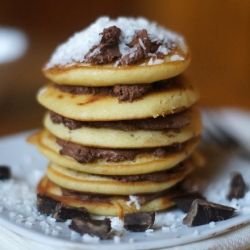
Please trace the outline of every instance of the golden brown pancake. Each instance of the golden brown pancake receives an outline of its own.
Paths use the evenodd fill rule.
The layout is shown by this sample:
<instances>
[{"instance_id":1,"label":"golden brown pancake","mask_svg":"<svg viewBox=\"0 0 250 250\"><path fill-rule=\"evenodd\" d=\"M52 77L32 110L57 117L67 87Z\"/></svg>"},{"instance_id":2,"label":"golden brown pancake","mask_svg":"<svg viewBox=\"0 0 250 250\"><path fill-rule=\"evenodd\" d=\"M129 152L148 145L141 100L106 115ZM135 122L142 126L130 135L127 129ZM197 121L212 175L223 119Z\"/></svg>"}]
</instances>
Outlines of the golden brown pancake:
<instances>
[{"instance_id":1,"label":"golden brown pancake","mask_svg":"<svg viewBox=\"0 0 250 250\"><path fill-rule=\"evenodd\" d=\"M166 146L171 145L174 143L181 143L190 139L191 138L199 135L202 129L201 119L199 114L197 110L189 110L186 114L190 119L191 123L187 126L177 130L176 129L158 130L153 131L145 130L126 131L106 128L96 128L84 126L80 128L72 130L69 129L62 124L56 124L52 122L50 118L49 113L46 114L44 121L44 127L57 137L63 140L68 141L87 146L95 147L108 148L146 148Z\"/></svg>"},{"instance_id":2,"label":"golden brown pancake","mask_svg":"<svg viewBox=\"0 0 250 250\"><path fill-rule=\"evenodd\" d=\"M94 174L111 175L123 175L144 174L156 171L160 171L164 170L169 169L176 165L183 160L188 157L197 145L199 141L199 137L191 139L190 141L184 143L183 147L180 151L167 154L164 158L159 158L151 154L147 154L139 155L134 160L130 161L128 160L120 162L114 163L108 163L103 159L96 160L92 163L79 163L74 159L70 157L64 155L60 155L59 150L60 152L61 147L56 142L56 138L50 133L46 129L31 136L28 140L30 143L35 144L38 148L40 152L52 161L63 167L75 170Z\"/></svg>"},{"instance_id":3,"label":"golden brown pancake","mask_svg":"<svg viewBox=\"0 0 250 250\"><path fill-rule=\"evenodd\" d=\"M77 63L72 66L68 65L62 66L56 66L49 69L44 69L43 71L46 77L54 82L61 84L85 86L90 86L94 87L101 86L112 86L118 84L138 84L149 83L170 78L180 74L187 68L190 62L190 54L187 48L184 50L179 49L175 51L175 54L170 54L164 57L164 62L157 64L149 65L150 58L134 65L115 67L114 63L101 65L95 65L87 63ZM171 60L172 55L181 58L178 60Z\"/></svg>"},{"instance_id":4,"label":"golden brown pancake","mask_svg":"<svg viewBox=\"0 0 250 250\"><path fill-rule=\"evenodd\" d=\"M40 104L46 108L68 118L81 121L101 121L122 120L143 119L143 118L163 116L185 110L197 102L198 98L198 94L193 88L187 80L184 77L179 86L168 89L163 89L160 91L151 92L139 99L132 102L119 102L116 96L105 95L83 94L74 95L66 92L63 92L55 88L53 84L50 84L40 89L37 97Z\"/></svg>"},{"instance_id":5,"label":"golden brown pancake","mask_svg":"<svg viewBox=\"0 0 250 250\"><path fill-rule=\"evenodd\" d=\"M86 173L62 167L56 164L51 162L48 166L47 171L47 175L50 180L62 187L73 190L82 192L86 192L98 194L125 195L133 195L147 193L152 193L159 192L166 189L170 188L185 178L196 166L195 160L191 157L189 159L185 160L184 165L180 170L179 168L175 171L171 169L171 170L164 179L165 180L159 182L155 181L120 181L115 179L110 176L98 175Z\"/></svg>"},{"instance_id":6,"label":"golden brown pancake","mask_svg":"<svg viewBox=\"0 0 250 250\"><path fill-rule=\"evenodd\" d=\"M128 205L127 203L129 200L129 196L121 196L117 195L111 196L107 196L107 198L87 199L82 198L79 192L77 197L74 194L70 195L69 194L65 195L64 192L65 189L59 186L51 181L45 176L40 182L37 188L37 192L40 194L43 194L61 202L66 205L69 205L75 207L84 207L92 214L110 216L118 216L122 218L124 213L149 212L163 210L170 207L176 205L171 199L181 193L177 190L171 190L170 192L160 196L144 204L140 204L139 210L137 209L134 203ZM83 197L86 194L82 193Z\"/></svg>"}]
</instances>

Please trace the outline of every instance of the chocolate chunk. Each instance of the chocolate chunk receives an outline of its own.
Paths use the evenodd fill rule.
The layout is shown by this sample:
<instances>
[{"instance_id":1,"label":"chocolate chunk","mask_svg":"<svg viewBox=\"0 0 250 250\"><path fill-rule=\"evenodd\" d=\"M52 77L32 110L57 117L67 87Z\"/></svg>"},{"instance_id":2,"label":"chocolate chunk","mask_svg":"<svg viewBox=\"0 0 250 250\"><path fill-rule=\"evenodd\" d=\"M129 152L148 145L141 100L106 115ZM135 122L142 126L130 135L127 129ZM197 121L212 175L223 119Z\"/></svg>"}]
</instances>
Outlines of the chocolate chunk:
<instances>
[{"instance_id":1,"label":"chocolate chunk","mask_svg":"<svg viewBox=\"0 0 250 250\"><path fill-rule=\"evenodd\" d=\"M11 178L11 171L9 167L7 166L0 166L0 180L6 180Z\"/></svg>"},{"instance_id":2,"label":"chocolate chunk","mask_svg":"<svg viewBox=\"0 0 250 250\"><path fill-rule=\"evenodd\" d=\"M42 214L44 214L49 215L53 213L56 207L60 202L49 197L45 195L41 194L37 194L37 210Z\"/></svg>"},{"instance_id":3,"label":"chocolate chunk","mask_svg":"<svg viewBox=\"0 0 250 250\"><path fill-rule=\"evenodd\" d=\"M245 192L245 183L243 179L241 174L238 172L233 172L231 175L230 189L228 194L227 197L228 200L232 200L234 198L238 199L243 197Z\"/></svg>"},{"instance_id":4,"label":"chocolate chunk","mask_svg":"<svg viewBox=\"0 0 250 250\"><path fill-rule=\"evenodd\" d=\"M120 54L118 43L119 45L119 39L121 32L119 28L115 26L110 26L112 27L106 28L104 29L102 33L102 38L100 44L96 45L94 45L84 57L86 60L86 62L97 64L100 64L112 62L112 61L121 57L121 52Z\"/></svg>"},{"instance_id":5,"label":"chocolate chunk","mask_svg":"<svg viewBox=\"0 0 250 250\"><path fill-rule=\"evenodd\" d=\"M69 219L71 219L75 217L88 218L90 217L90 215L86 208L82 207L77 208L75 207L67 206L60 203L55 207L54 213L53 211L52 217L56 219L56 221L63 222Z\"/></svg>"},{"instance_id":6,"label":"chocolate chunk","mask_svg":"<svg viewBox=\"0 0 250 250\"><path fill-rule=\"evenodd\" d=\"M183 224L187 225L188 226L197 226L205 224L207 224L213 221L215 222L225 220L232 216L234 214L235 210L234 208L214 203L199 199L195 199L197 200L194 200L188 213L184 219L183 220Z\"/></svg>"},{"instance_id":7,"label":"chocolate chunk","mask_svg":"<svg viewBox=\"0 0 250 250\"><path fill-rule=\"evenodd\" d=\"M179 209L185 213L189 213L188 212L190 209L193 201L196 199L207 200L201 194L197 192L192 192L194 193L189 193L176 197L172 198L172 199L176 204Z\"/></svg>"},{"instance_id":8,"label":"chocolate chunk","mask_svg":"<svg viewBox=\"0 0 250 250\"><path fill-rule=\"evenodd\" d=\"M138 232L145 231L150 228L154 224L155 218L155 213L153 212L147 212L143 213L135 213L125 214L124 217L124 228L130 231L134 231Z\"/></svg>"},{"instance_id":9,"label":"chocolate chunk","mask_svg":"<svg viewBox=\"0 0 250 250\"><path fill-rule=\"evenodd\" d=\"M111 228L111 223L110 219L106 218L103 220L97 220L89 218L86 219L81 217L75 217L77 218L73 218L71 223L69 226L69 228L81 234L81 235L86 234L88 234L92 236L96 236L100 238L100 239L104 239L108 238L108 233L110 232Z\"/></svg>"},{"instance_id":10,"label":"chocolate chunk","mask_svg":"<svg viewBox=\"0 0 250 250\"><path fill-rule=\"evenodd\" d=\"M137 31L136 33L132 39L132 41L127 45L131 48L134 48L133 52L129 53L129 54L122 57L119 63L119 65L129 65L134 64L138 62L143 59L145 59L149 57L149 53L155 53L159 47L162 43L161 41L157 41L153 42L149 39L147 31L144 29Z\"/></svg>"}]
</instances>

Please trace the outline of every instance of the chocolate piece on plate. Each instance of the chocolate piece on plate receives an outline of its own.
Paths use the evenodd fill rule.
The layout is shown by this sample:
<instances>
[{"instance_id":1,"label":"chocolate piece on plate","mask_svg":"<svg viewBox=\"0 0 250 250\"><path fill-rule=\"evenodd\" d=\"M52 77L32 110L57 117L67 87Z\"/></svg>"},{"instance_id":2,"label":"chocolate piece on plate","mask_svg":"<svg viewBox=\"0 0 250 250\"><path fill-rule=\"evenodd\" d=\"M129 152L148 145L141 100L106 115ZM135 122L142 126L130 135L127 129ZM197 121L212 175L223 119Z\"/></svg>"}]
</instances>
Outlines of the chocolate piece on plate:
<instances>
[{"instance_id":1,"label":"chocolate piece on plate","mask_svg":"<svg viewBox=\"0 0 250 250\"><path fill-rule=\"evenodd\" d=\"M88 234L92 236L96 236L100 238L100 239L104 239L108 238L108 233L110 232L111 228L111 222L109 218L105 218L104 220L97 220L89 218L88 218L77 217L73 218L71 223L69 226L69 228L81 234L81 235L86 234Z\"/></svg>"},{"instance_id":2,"label":"chocolate piece on plate","mask_svg":"<svg viewBox=\"0 0 250 250\"><path fill-rule=\"evenodd\" d=\"M52 217L56 219L56 221L61 222L63 222L69 219L71 219L75 217L89 218L90 216L90 215L86 208L82 207L76 208L77 207L67 206L60 203L58 203L55 208L54 213L53 211Z\"/></svg>"},{"instance_id":3,"label":"chocolate piece on plate","mask_svg":"<svg viewBox=\"0 0 250 250\"><path fill-rule=\"evenodd\" d=\"M189 213L188 212L190 209L193 201L196 199L206 200L206 198L201 195L201 194L197 192L192 192L194 193L188 193L172 198L172 199L176 204L179 209L185 213Z\"/></svg>"},{"instance_id":4,"label":"chocolate piece on plate","mask_svg":"<svg viewBox=\"0 0 250 250\"><path fill-rule=\"evenodd\" d=\"M239 172L234 172L230 174L232 175L231 176L230 189L228 194L227 197L228 200L232 200L234 198L238 199L243 197L245 192L245 183L242 176Z\"/></svg>"},{"instance_id":5,"label":"chocolate piece on plate","mask_svg":"<svg viewBox=\"0 0 250 250\"><path fill-rule=\"evenodd\" d=\"M145 231L150 228L154 224L155 218L155 213L153 212L146 212L144 213L135 213L125 214L124 217L124 228L130 231L136 231L140 232L141 231Z\"/></svg>"},{"instance_id":6,"label":"chocolate piece on plate","mask_svg":"<svg viewBox=\"0 0 250 250\"><path fill-rule=\"evenodd\" d=\"M0 180L6 180L11 178L11 171L9 167L7 166L5 166L1 165L0 168Z\"/></svg>"},{"instance_id":7,"label":"chocolate piece on plate","mask_svg":"<svg viewBox=\"0 0 250 250\"><path fill-rule=\"evenodd\" d=\"M45 195L41 194L37 194L37 210L42 214L50 215L51 214L54 212L55 208L60 202L49 197Z\"/></svg>"},{"instance_id":8,"label":"chocolate piece on plate","mask_svg":"<svg viewBox=\"0 0 250 250\"><path fill-rule=\"evenodd\" d=\"M183 220L183 224L187 225L188 226L197 226L205 224L207 224L213 221L215 222L225 220L232 216L234 214L235 210L234 208L214 203L199 199L195 199L197 200L194 200L188 213L184 219Z\"/></svg>"}]
</instances>

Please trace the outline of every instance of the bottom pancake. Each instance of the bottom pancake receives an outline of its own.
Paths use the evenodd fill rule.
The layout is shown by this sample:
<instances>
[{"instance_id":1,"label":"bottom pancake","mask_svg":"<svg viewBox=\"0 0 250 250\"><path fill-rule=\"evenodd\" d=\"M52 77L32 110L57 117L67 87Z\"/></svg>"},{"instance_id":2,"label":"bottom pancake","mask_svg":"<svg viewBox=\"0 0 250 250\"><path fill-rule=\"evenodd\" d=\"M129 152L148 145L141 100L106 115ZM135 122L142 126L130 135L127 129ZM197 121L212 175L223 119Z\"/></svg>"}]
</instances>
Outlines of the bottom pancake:
<instances>
[{"instance_id":1,"label":"bottom pancake","mask_svg":"<svg viewBox=\"0 0 250 250\"><path fill-rule=\"evenodd\" d=\"M85 193L79 192L75 192L71 190L63 188L51 181L45 176L40 182L37 188L37 193L45 195L50 197L63 203L63 204L75 207L85 207L91 214L109 216L119 216L121 219L125 213L148 212L159 211L164 210L171 207L176 204L171 200L175 197L180 195L183 191L176 188L171 189L151 195L145 194L137 196L103 195L92 195ZM135 199L136 202L131 201Z\"/></svg>"}]
</instances>

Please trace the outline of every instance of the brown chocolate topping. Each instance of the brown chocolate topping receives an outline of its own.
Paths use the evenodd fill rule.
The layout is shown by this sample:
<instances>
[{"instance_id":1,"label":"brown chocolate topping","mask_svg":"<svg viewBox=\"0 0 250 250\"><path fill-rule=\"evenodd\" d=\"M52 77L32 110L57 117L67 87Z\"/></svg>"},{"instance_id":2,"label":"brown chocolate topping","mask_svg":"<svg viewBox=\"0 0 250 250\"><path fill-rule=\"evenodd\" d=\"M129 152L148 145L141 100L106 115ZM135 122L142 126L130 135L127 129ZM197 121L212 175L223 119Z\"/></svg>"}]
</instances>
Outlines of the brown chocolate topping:
<instances>
[{"instance_id":1,"label":"brown chocolate topping","mask_svg":"<svg viewBox=\"0 0 250 250\"><path fill-rule=\"evenodd\" d=\"M97 45L93 46L90 50L84 57L88 63L92 63L99 64L108 63L121 57L121 53L120 53L118 45L119 43L119 38L121 31L120 29L115 26L114 26L104 29L102 34L103 36L99 45Z\"/></svg>"},{"instance_id":2,"label":"brown chocolate topping","mask_svg":"<svg viewBox=\"0 0 250 250\"><path fill-rule=\"evenodd\" d=\"M148 36L148 34L146 30L144 28L136 33L132 40L128 45L131 48L135 48L135 53L134 51L133 56L131 53L121 58L119 65L129 65L134 64L141 60L145 59L149 57L148 53L155 53L160 45L163 44L159 41L151 42Z\"/></svg>"},{"instance_id":3,"label":"brown chocolate topping","mask_svg":"<svg viewBox=\"0 0 250 250\"><path fill-rule=\"evenodd\" d=\"M113 26L104 29L102 33L102 37L101 41L98 45L94 45L84 57L87 63L100 64L109 63L115 60L120 59L118 66L134 64L144 59L148 58L157 52L158 48L162 45L162 42L158 40L153 42L149 39L148 35L147 30L143 29L138 31L134 36L131 41L128 45L128 47L133 48L133 51L126 55L122 57L119 48L119 39L121 31L117 26ZM153 56L160 59L164 58L164 54L160 52ZM165 45L170 49L174 46L170 43Z\"/></svg>"},{"instance_id":4,"label":"brown chocolate topping","mask_svg":"<svg viewBox=\"0 0 250 250\"><path fill-rule=\"evenodd\" d=\"M78 121L64 117L54 112L50 111L50 116L53 123L58 124L63 123L68 129L73 130L79 128L83 126L98 128L106 128L126 131L143 130L161 130L170 129L178 131L178 129L182 128L190 124L190 119L184 112L170 115L163 117L154 118L150 118L138 120L129 120L113 121L91 122Z\"/></svg>"},{"instance_id":5,"label":"brown chocolate topping","mask_svg":"<svg viewBox=\"0 0 250 250\"><path fill-rule=\"evenodd\" d=\"M146 153L150 153L158 157L164 157L167 153L176 152L182 148L182 144L176 144L166 147L159 148L139 149L106 149L89 147L80 145L70 142L65 141L57 138L57 143L63 148L60 150L60 154L69 156L73 158L80 163L87 163L93 162L98 159L104 159L108 162L119 162L127 160L134 160L138 154Z\"/></svg>"},{"instance_id":6,"label":"brown chocolate topping","mask_svg":"<svg viewBox=\"0 0 250 250\"><path fill-rule=\"evenodd\" d=\"M127 101L131 102L144 96L146 93L154 91L159 91L162 89L169 89L175 87L179 87L181 77L177 76L179 77L174 77L169 79L163 80L148 84L121 85L117 85L108 87L94 87L78 86L64 85L56 84L53 86L61 91L73 94L83 94L104 95L108 95L115 96L117 97L119 101Z\"/></svg>"}]
</instances>

